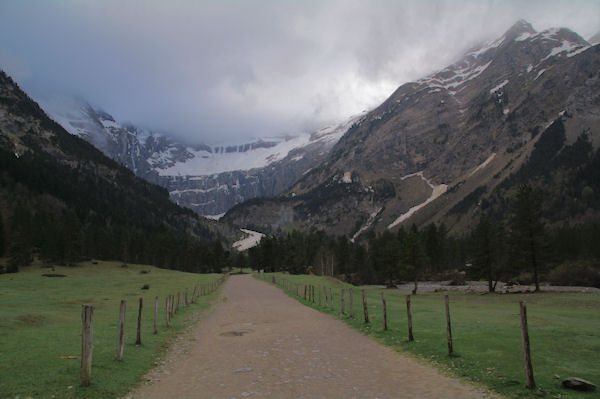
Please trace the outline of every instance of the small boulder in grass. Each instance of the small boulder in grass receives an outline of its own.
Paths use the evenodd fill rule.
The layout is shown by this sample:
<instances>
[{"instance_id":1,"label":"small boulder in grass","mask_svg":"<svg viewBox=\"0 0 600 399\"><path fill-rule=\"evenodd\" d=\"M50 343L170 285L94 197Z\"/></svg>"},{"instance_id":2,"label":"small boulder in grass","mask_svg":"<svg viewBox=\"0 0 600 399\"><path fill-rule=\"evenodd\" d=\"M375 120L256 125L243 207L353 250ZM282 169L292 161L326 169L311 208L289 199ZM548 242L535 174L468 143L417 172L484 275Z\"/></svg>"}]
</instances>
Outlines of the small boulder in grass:
<instances>
[{"instance_id":1,"label":"small boulder in grass","mask_svg":"<svg viewBox=\"0 0 600 399\"><path fill-rule=\"evenodd\" d=\"M582 391L592 391L596 389L596 385L588 381L575 377L570 377L562 380L562 386L566 388Z\"/></svg>"}]
</instances>

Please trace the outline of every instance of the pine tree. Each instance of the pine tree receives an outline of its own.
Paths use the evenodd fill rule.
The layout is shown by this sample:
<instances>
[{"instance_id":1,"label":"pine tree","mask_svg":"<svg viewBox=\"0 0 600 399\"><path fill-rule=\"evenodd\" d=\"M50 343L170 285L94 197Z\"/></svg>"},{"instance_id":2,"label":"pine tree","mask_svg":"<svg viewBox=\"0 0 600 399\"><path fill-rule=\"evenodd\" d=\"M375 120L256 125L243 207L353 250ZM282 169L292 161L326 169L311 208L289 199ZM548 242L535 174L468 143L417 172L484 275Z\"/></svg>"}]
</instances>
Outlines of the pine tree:
<instances>
[{"instance_id":1,"label":"pine tree","mask_svg":"<svg viewBox=\"0 0 600 399\"><path fill-rule=\"evenodd\" d=\"M514 203L511 237L514 259L516 263L530 270L533 274L536 292L540 291L539 284L539 272L541 268L541 255L543 250L543 246L545 230L542 220L542 209L543 199L540 191L533 190L531 186L527 185L521 185L518 190Z\"/></svg>"},{"instance_id":2,"label":"pine tree","mask_svg":"<svg viewBox=\"0 0 600 399\"><path fill-rule=\"evenodd\" d=\"M4 229L3 220L1 213L0 215L0 256L1 258L4 254L5 250Z\"/></svg>"},{"instance_id":3,"label":"pine tree","mask_svg":"<svg viewBox=\"0 0 600 399\"><path fill-rule=\"evenodd\" d=\"M496 285L503 269L504 261L504 232L501 225L494 225L487 216L482 215L478 224L471 234L472 250L472 268L477 277L485 277L488 282L488 289L490 293L495 291Z\"/></svg>"},{"instance_id":4,"label":"pine tree","mask_svg":"<svg viewBox=\"0 0 600 399\"><path fill-rule=\"evenodd\" d=\"M413 224L409 232L407 232L401 246L401 258L399 264L401 273L414 280L414 287L412 291L413 296L417 293L418 281L427 262L427 258L421 238L416 226Z\"/></svg>"}]
</instances>

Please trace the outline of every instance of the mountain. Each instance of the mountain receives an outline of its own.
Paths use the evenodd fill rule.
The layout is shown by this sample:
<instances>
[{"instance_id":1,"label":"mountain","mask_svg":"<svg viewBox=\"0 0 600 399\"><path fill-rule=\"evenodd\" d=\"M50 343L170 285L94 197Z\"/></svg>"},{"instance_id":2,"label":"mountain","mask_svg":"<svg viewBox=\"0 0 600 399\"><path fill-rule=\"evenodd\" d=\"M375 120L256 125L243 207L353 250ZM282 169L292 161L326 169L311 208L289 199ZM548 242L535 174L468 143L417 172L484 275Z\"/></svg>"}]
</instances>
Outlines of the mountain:
<instances>
[{"instance_id":1,"label":"mountain","mask_svg":"<svg viewBox=\"0 0 600 399\"><path fill-rule=\"evenodd\" d=\"M213 266L208 263L213 242L232 232L225 228L171 202L165 189L140 179L123 166L108 158L87 142L69 133L56 123L4 73L0 70L0 217L8 245L6 249L14 267L26 265L34 252L48 262L74 262L83 257L89 257L148 263L171 268L182 268L195 271L210 270Z\"/></svg>"},{"instance_id":2,"label":"mountain","mask_svg":"<svg viewBox=\"0 0 600 399\"><path fill-rule=\"evenodd\" d=\"M276 195L288 188L306 172L324 160L327 153L345 132L360 117L354 117L343 123L327 127L314 132L296 134L292 136L265 138L245 143L213 146L186 144L168 135L154 132L128 124L120 124L107 112L93 107L83 100L61 97L52 97L40 100L41 107L69 132L86 140L114 160L126 166L138 176L167 188L174 202L207 216L223 214L233 206L248 199Z\"/></svg>"},{"instance_id":3,"label":"mountain","mask_svg":"<svg viewBox=\"0 0 600 399\"><path fill-rule=\"evenodd\" d=\"M600 32L598 32L587 40L592 45L596 45L600 43Z\"/></svg>"},{"instance_id":4,"label":"mountain","mask_svg":"<svg viewBox=\"0 0 600 399\"><path fill-rule=\"evenodd\" d=\"M288 190L274 198L250 201L232 208L224 218L226 222L264 232L293 228L302 230L321 229L334 234L345 234L354 239L371 230L380 231L414 223L421 226L431 222L444 221L452 230L459 231L470 223L480 202L523 166L536 148L536 143L552 129L564 129L563 137L551 157L582 139L591 145L590 154L600 146L599 118L600 46L593 47L574 32L563 28L536 32L527 21L519 21L501 37L471 49L455 63L429 76L402 85L382 104L353 125L329 153L327 160L307 174ZM569 173L581 167L594 157L587 154Z\"/></svg>"}]
</instances>

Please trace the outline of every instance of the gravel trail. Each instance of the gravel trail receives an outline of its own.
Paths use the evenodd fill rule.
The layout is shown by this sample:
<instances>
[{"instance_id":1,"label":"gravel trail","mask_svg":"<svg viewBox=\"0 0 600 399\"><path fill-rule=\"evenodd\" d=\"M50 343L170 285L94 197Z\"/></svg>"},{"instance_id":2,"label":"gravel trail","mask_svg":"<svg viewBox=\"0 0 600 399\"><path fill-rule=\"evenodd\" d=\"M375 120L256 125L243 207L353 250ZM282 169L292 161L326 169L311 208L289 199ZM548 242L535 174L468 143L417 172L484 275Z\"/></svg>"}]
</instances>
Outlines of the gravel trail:
<instances>
[{"instance_id":1,"label":"gravel trail","mask_svg":"<svg viewBox=\"0 0 600 399\"><path fill-rule=\"evenodd\" d=\"M442 375L439 371L381 345L353 330L339 320L302 305L276 288L246 275L230 277L223 290L224 297L211 316L197 325L185 340L185 350L171 351L170 360L147 375L147 381L130 394L131 398L330 398L475 398L490 397L486 393L455 379Z\"/></svg>"}]
</instances>

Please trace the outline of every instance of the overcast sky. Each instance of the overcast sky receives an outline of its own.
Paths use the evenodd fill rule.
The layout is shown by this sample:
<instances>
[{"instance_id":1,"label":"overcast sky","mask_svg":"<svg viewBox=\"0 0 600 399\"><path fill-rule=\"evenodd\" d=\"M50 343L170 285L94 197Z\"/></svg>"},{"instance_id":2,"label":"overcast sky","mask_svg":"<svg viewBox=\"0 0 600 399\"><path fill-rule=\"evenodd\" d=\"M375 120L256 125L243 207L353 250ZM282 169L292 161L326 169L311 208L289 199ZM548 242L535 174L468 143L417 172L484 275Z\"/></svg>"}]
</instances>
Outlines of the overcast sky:
<instances>
[{"instance_id":1,"label":"overcast sky","mask_svg":"<svg viewBox=\"0 0 600 399\"><path fill-rule=\"evenodd\" d=\"M244 141L250 138L285 134L321 126L376 106L403 83L417 79L449 64L477 41L498 37L520 18L527 19L537 31L556 26L569 27L587 39L600 30L600 0L378 0L362 1L340 0L217 0L213 1L187 0L71 0L0 0L0 67L8 73L35 99L55 94L77 95L109 112L119 121L126 121L200 142Z\"/></svg>"}]
</instances>

